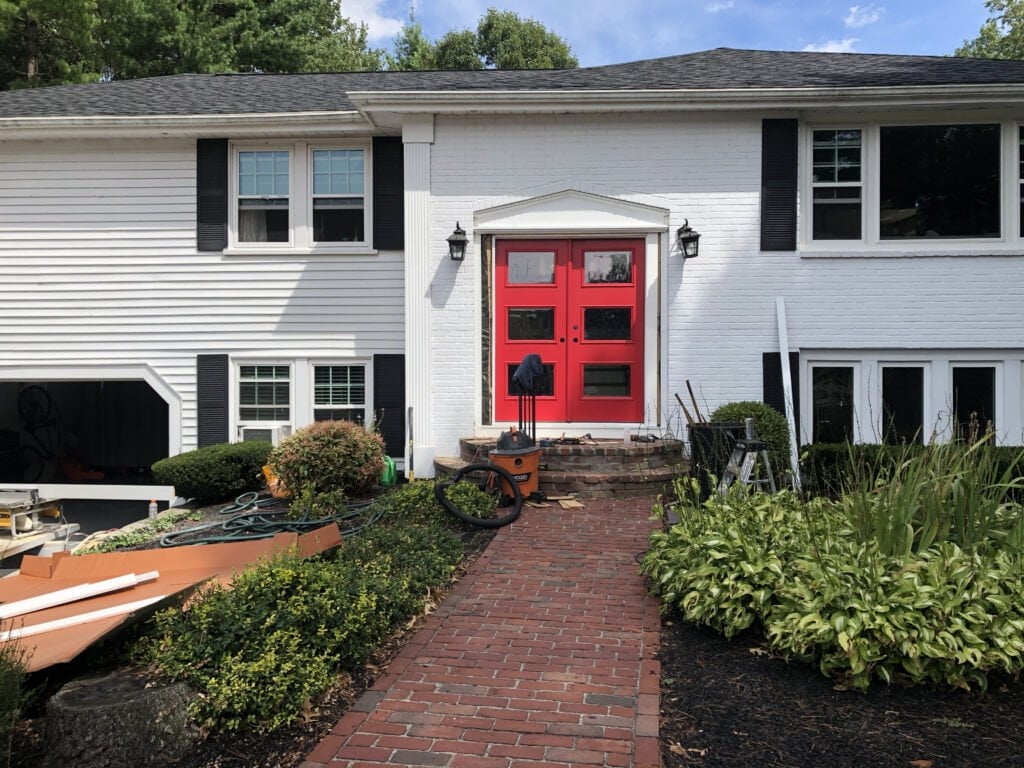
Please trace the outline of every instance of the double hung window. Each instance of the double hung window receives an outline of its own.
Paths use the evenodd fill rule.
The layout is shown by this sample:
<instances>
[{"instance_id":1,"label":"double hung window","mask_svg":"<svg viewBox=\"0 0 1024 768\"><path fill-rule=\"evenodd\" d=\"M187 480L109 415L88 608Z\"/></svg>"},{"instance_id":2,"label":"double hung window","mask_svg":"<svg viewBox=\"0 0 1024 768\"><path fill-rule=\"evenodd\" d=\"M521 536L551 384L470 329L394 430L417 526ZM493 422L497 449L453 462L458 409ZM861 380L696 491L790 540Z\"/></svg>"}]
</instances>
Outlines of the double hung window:
<instances>
[{"instance_id":1,"label":"double hung window","mask_svg":"<svg viewBox=\"0 0 1024 768\"><path fill-rule=\"evenodd\" d=\"M240 145L234 151L231 239L232 247L274 252L340 250L369 247L370 195L368 167L369 146L312 146L305 141L287 144Z\"/></svg>"},{"instance_id":2,"label":"double hung window","mask_svg":"<svg viewBox=\"0 0 1024 768\"><path fill-rule=\"evenodd\" d=\"M366 366L362 364L353 365L313 365L313 417L315 421L332 420L348 420L362 424L366 424Z\"/></svg>"}]
</instances>

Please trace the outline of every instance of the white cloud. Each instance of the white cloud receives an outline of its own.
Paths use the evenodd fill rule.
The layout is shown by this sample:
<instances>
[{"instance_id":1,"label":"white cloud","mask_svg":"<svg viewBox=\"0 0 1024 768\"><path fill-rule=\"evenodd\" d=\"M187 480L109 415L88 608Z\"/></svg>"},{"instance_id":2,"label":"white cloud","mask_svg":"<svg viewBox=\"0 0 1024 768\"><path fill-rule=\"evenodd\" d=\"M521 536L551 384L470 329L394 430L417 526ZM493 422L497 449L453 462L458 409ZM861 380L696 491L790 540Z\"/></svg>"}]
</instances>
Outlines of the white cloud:
<instances>
[{"instance_id":1,"label":"white cloud","mask_svg":"<svg viewBox=\"0 0 1024 768\"><path fill-rule=\"evenodd\" d=\"M708 13L716 13L731 9L735 6L734 0L721 0L717 2L713 2L705 7L705 11Z\"/></svg>"},{"instance_id":2,"label":"white cloud","mask_svg":"<svg viewBox=\"0 0 1024 768\"><path fill-rule=\"evenodd\" d=\"M378 43L382 41L389 41L399 33L404 25L404 20L400 18L392 18L385 15L380 8L383 0L341 0L341 14L355 23L366 23L368 31L368 37L371 42Z\"/></svg>"},{"instance_id":3,"label":"white cloud","mask_svg":"<svg viewBox=\"0 0 1024 768\"><path fill-rule=\"evenodd\" d=\"M884 14L884 8L878 7L871 5L862 6L854 5L849 8L849 12L844 19L844 23L847 28L861 28L874 23L880 20Z\"/></svg>"},{"instance_id":4,"label":"white cloud","mask_svg":"<svg viewBox=\"0 0 1024 768\"><path fill-rule=\"evenodd\" d=\"M804 47L802 51L809 52L848 53L853 52L853 47L858 40L857 38L847 38L840 40L830 40L822 44L809 44Z\"/></svg>"}]
</instances>

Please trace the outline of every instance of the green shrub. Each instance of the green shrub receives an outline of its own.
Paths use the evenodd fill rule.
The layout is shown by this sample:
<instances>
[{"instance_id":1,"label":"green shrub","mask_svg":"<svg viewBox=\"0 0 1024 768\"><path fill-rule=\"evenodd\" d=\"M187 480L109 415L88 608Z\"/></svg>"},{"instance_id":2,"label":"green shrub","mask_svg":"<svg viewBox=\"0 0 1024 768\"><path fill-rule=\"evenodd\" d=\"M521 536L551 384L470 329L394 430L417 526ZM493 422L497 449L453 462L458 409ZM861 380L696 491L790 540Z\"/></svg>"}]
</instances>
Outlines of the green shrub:
<instances>
[{"instance_id":1,"label":"green shrub","mask_svg":"<svg viewBox=\"0 0 1024 768\"><path fill-rule=\"evenodd\" d=\"M757 437L766 443L776 480L779 484L785 478L790 465L790 444L788 426L786 418L769 405L755 401L745 401L723 405L713 412L710 419L712 423L734 423L743 424L746 418L753 418Z\"/></svg>"},{"instance_id":2,"label":"green shrub","mask_svg":"<svg viewBox=\"0 0 1024 768\"><path fill-rule=\"evenodd\" d=\"M881 485L875 486L874 526L860 516L859 502L821 498L807 500L787 491L776 495L752 494L737 486L699 506L688 488L678 488L680 522L667 531L654 533L641 568L661 598L663 610L677 610L685 619L714 627L731 637L752 627L764 633L768 647L786 657L817 663L824 674L838 678L845 685L865 690L873 679L984 688L993 671L1016 676L1024 670L1024 563L1021 507L1003 504L957 525L959 494L985 503L976 483L948 485L925 483L914 491L887 493ZM919 451L888 484L899 486L940 465ZM939 454L951 466L973 449L961 445L959 453ZM912 510L885 510L888 503L918 505ZM902 538L893 534L903 525Z\"/></svg>"},{"instance_id":3,"label":"green shrub","mask_svg":"<svg viewBox=\"0 0 1024 768\"><path fill-rule=\"evenodd\" d=\"M320 421L303 428L284 440L271 452L270 463L287 490L295 497L309 489L315 494L341 490L351 498L366 492L378 482L384 467L384 444L380 435L350 421Z\"/></svg>"},{"instance_id":4,"label":"green shrub","mask_svg":"<svg viewBox=\"0 0 1024 768\"><path fill-rule=\"evenodd\" d=\"M375 649L396 628L422 610L427 590L445 584L462 554L459 543L443 531L409 526L400 529L376 526L345 542L336 559L301 559L289 553L237 575L229 589L213 585L187 610L173 609L157 614L133 654L140 661L152 663L170 678L189 680L202 694L189 711L202 726L216 730L272 730L295 720L305 701L328 690L340 670L357 671Z\"/></svg>"},{"instance_id":5,"label":"green shrub","mask_svg":"<svg viewBox=\"0 0 1024 768\"><path fill-rule=\"evenodd\" d=\"M262 467L266 464L272 447L270 443L253 441L210 445L161 460L152 465L153 480L158 484L173 485L179 496L204 500L219 500L257 489L262 486Z\"/></svg>"},{"instance_id":6,"label":"green shrub","mask_svg":"<svg viewBox=\"0 0 1024 768\"><path fill-rule=\"evenodd\" d=\"M0 643L0 766L10 766L12 736L14 728L19 719L23 696L22 686L25 678L24 661L24 649L20 644L12 642ZM0 629L8 629L9 627L0 625Z\"/></svg>"},{"instance_id":7,"label":"green shrub","mask_svg":"<svg viewBox=\"0 0 1024 768\"><path fill-rule=\"evenodd\" d=\"M805 491L810 494L837 498L851 482L859 482L856 478L869 474L877 474L892 467L909 456L925 450L922 445L850 444L844 443L834 444L820 443L806 446L802 449L802 463L805 480ZM995 463L999 476L1010 468L1016 477L1024 473L1024 467L1020 463L1021 448L1017 446L993 446L985 444L983 452ZM1024 500L1024 494L1018 489L1009 489L1009 497L1019 501Z\"/></svg>"},{"instance_id":8,"label":"green shrub","mask_svg":"<svg viewBox=\"0 0 1024 768\"><path fill-rule=\"evenodd\" d=\"M437 500L434 491L435 483L431 480L420 480L400 486L377 501L384 506L386 519L404 523L440 525L450 529L470 527L445 510ZM471 483L461 482L447 488L447 495L451 502L469 513L479 517L484 517L493 512L494 498Z\"/></svg>"}]
</instances>

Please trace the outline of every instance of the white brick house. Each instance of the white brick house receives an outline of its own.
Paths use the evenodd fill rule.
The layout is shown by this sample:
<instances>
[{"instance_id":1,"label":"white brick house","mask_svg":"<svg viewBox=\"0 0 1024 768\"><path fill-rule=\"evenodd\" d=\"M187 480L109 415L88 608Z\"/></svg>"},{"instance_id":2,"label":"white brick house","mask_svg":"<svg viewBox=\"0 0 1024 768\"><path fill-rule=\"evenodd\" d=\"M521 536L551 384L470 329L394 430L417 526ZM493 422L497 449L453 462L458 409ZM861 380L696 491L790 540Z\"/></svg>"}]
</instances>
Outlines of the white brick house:
<instances>
[{"instance_id":1,"label":"white brick house","mask_svg":"<svg viewBox=\"0 0 1024 768\"><path fill-rule=\"evenodd\" d=\"M972 412L994 423L1002 443L1024 443L1024 293L1021 144L1024 121L1024 63L943 58L718 50L652 61L562 72L368 73L325 75L184 76L0 93L0 458L11 476L18 451L32 445L33 457L77 451L86 466L132 467L203 443L295 428L321 417L380 418L393 455L408 456L410 424L417 476L431 475L434 456L456 453L459 437L495 434L510 421L508 363L534 350L552 367L540 415L548 432L622 435L623 424L679 433L673 396L691 378L706 408L741 399L777 401L780 374L776 298L784 300L803 442L848 436L869 442L920 430L942 434ZM61 431L31 413L38 383L60 407ZM685 221L702 235L697 259L683 259L676 234ZM459 223L470 238L465 260L452 261L446 240Z\"/></svg>"}]
</instances>

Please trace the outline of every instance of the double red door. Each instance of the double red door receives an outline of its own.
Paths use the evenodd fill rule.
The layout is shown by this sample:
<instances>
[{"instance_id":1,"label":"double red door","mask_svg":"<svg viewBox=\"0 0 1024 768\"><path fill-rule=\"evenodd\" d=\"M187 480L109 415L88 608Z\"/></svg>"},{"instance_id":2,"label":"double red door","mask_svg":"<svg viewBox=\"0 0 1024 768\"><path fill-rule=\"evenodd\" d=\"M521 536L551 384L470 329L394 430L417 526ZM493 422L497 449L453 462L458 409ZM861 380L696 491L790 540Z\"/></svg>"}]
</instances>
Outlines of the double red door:
<instances>
[{"instance_id":1,"label":"double red door","mask_svg":"<svg viewBox=\"0 0 1024 768\"><path fill-rule=\"evenodd\" d=\"M639 422L643 420L643 332L644 240L509 240L497 242L495 265L495 418L500 422L517 418L517 388L511 377L525 354L539 353L544 365L544 379L537 398L537 419L548 422Z\"/></svg>"}]
</instances>

